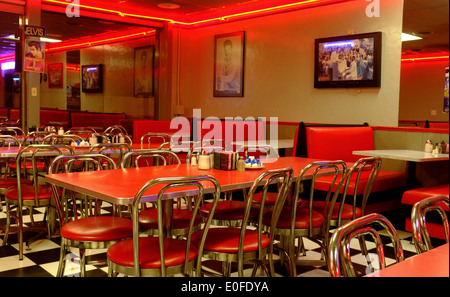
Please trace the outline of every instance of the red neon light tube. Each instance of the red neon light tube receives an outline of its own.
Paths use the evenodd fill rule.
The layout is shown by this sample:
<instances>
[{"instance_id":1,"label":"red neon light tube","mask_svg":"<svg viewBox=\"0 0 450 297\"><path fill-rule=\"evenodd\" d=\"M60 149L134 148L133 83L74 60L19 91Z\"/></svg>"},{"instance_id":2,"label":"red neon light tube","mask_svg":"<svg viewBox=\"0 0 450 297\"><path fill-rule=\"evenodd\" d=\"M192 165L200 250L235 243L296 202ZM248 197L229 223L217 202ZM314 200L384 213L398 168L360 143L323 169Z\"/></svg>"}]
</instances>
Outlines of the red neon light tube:
<instances>
[{"instance_id":1,"label":"red neon light tube","mask_svg":"<svg viewBox=\"0 0 450 297\"><path fill-rule=\"evenodd\" d=\"M427 56L429 57L423 56L418 56L407 58L409 57L405 57L400 60L403 62L414 62L427 61L438 60L442 60L449 59L449 55L447 54L448 55L436 56Z\"/></svg>"}]
</instances>

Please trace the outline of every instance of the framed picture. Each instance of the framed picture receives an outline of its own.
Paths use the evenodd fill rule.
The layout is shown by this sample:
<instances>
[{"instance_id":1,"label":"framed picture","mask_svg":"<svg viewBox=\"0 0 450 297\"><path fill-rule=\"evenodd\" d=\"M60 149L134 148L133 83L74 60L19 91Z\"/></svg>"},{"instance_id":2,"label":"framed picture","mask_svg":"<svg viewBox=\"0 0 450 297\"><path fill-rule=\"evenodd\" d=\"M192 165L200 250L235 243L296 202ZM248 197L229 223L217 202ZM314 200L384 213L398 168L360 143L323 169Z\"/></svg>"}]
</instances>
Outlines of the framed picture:
<instances>
[{"instance_id":1,"label":"framed picture","mask_svg":"<svg viewBox=\"0 0 450 297\"><path fill-rule=\"evenodd\" d=\"M103 90L103 83L102 64L99 64L95 65L82 65L81 69L82 81L82 91L86 93L101 93Z\"/></svg>"},{"instance_id":2,"label":"framed picture","mask_svg":"<svg viewBox=\"0 0 450 297\"><path fill-rule=\"evenodd\" d=\"M381 50L382 32L374 32L372 33L359 34L317 39L315 41L315 71L314 88L343 88L366 87L380 87L381 83Z\"/></svg>"},{"instance_id":3,"label":"framed picture","mask_svg":"<svg viewBox=\"0 0 450 297\"><path fill-rule=\"evenodd\" d=\"M63 63L58 63L54 64L48 64L48 87L51 88L63 88Z\"/></svg>"},{"instance_id":4,"label":"framed picture","mask_svg":"<svg viewBox=\"0 0 450 297\"><path fill-rule=\"evenodd\" d=\"M214 73L214 97L244 97L244 72L245 50L245 31L219 35L215 35L215 50Z\"/></svg>"},{"instance_id":5,"label":"framed picture","mask_svg":"<svg viewBox=\"0 0 450 297\"><path fill-rule=\"evenodd\" d=\"M43 73L45 64L45 47L46 43L38 41L31 39L26 39L25 42L24 55L24 59L23 70L31 72L38 72Z\"/></svg>"},{"instance_id":6,"label":"framed picture","mask_svg":"<svg viewBox=\"0 0 450 297\"><path fill-rule=\"evenodd\" d=\"M147 98L153 96L154 70L154 46L143 47L135 48L134 53L134 96L139 97L143 97Z\"/></svg>"}]
</instances>

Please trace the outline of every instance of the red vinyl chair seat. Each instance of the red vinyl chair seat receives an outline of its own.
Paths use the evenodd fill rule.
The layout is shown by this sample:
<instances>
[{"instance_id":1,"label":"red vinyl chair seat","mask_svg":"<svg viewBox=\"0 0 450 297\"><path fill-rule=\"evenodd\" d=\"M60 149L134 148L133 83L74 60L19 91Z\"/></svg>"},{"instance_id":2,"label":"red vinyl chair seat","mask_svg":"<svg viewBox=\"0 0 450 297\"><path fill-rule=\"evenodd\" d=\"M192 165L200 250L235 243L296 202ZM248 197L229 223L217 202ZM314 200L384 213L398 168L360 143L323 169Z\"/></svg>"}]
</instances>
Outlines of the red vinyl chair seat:
<instances>
[{"instance_id":1,"label":"red vinyl chair seat","mask_svg":"<svg viewBox=\"0 0 450 297\"><path fill-rule=\"evenodd\" d=\"M22 192L22 200L34 200L35 198L35 190L33 185L29 184L25 184L21 186ZM37 193L40 200L47 200L52 198L52 192L50 187L42 186L38 186L37 189ZM18 200L19 198L18 193L18 189L15 185L14 187L10 187L5 194L5 198L12 200ZM57 191L61 191L63 190L59 190Z\"/></svg>"},{"instance_id":2,"label":"red vinyl chair seat","mask_svg":"<svg viewBox=\"0 0 450 297\"><path fill-rule=\"evenodd\" d=\"M15 178L0 178L0 188L8 188L13 186L17 186L17 179ZM25 184L30 185L34 184L32 180L25 179L21 179L21 183L24 185Z\"/></svg>"},{"instance_id":3,"label":"red vinyl chair seat","mask_svg":"<svg viewBox=\"0 0 450 297\"><path fill-rule=\"evenodd\" d=\"M399 172L383 171L379 171L378 175L372 188L372 192L379 192L383 191L390 190L402 187L406 187L407 183L407 174ZM333 177L331 176L324 176L316 179L315 184L315 189L324 191L328 191ZM363 195L364 190L366 186L370 173L370 171L362 171L357 192L357 195ZM347 194L349 195L353 195L355 190L356 174L351 177L351 180ZM343 186L340 193L342 193L344 186Z\"/></svg>"},{"instance_id":4,"label":"red vinyl chair seat","mask_svg":"<svg viewBox=\"0 0 450 297\"><path fill-rule=\"evenodd\" d=\"M209 228L205 242L204 249L206 251L226 253L237 253L239 246L239 241L241 229L239 228ZM258 250L258 232L255 230L249 230L246 229L243 249L244 253ZM198 231L192 234L192 243L199 245L202 234L202 231ZM270 240L267 236L263 234L262 236L261 243L263 249L268 247Z\"/></svg>"},{"instance_id":5,"label":"red vinyl chair seat","mask_svg":"<svg viewBox=\"0 0 450 297\"><path fill-rule=\"evenodd\" d=\"M310 224L309 223L309 209L304 207L298 207L295 220L295 229L308 229ZM292 207L284 207L281 212L277 225L277 227L282 229L286 229L290 228L291 224L291 217ZM317 211L312 210L312 222L313 228L317 228L321 227L324 221L323 214ZM264 211L262 221L263 224L269 226L271 225L271 221L273 209L269 208Z\"/></svg>"},{"instance_id":6,"label":"red vinyl chair seat","mask_svg":"<svg viewBox=\"0 0 450 297\"><path fill-rule=\"evenodd\" d=\"M214 219L223 220L242 220L243 218L246 206L246 202L242 201L230 200L225 200L223 201L219 201L215 210L214 215ZM206 217L210 211L212 205L211 203L207 203L200 207L199 211L201 215ZM253 219L257 216L259 211L257 206L252 206L250 212L249 219Z\"/></svg>"},{"instance_id":7,"label":"red vinyl chair seat","mask_svg":"<svg viewBox=\"0 0 450 297\"><path fill-rule=\"evenodd\" d=\"M353 206L349 204L344 204L343 210L342 213L342 220L351 220L353 217ZM313 201L313 209L318 212L323 214L325 209L325 201ZM338 219L338 215L340 204L339 202L336 202L332 213L331 219L335 220ZM362 212L360 208L356 207L356 215L355 217L357 218L361 216ZM307 205L308 202L305 202L305 205ZM307 206L302 206L305 207Z\"/></svg>"},{"instance_id":8,"label":"red vinyl chair seat","mask_svg":"<svg viewBox=\"0 0 450 297\"><path fill-rule=\"evenodd\" d=\"M267 192L266 194L265 205L267 206L271 206L275 205L276 200L278 196L278 193L274 192ZM253 196L253 202L257 204L261 204L263 193L264 192L258 192L260 193L255 193Z\"/></svg>"},{"instance_id":9,"label":"red vinyl chair seat","mask_svg":"<svg viewBox=\"0 0 450 297\"><path fill-rule=\"evenodd\" d=\"M47 168L45 162L36 162L36 166L38 170L43 170ZM25 164L25 169L28 170L32 170L33 168L32 162L30 161L26 161ZM10 162L9 165L10 168L16 170L17 168L16 163L14 162ZM22 167L23 169L23 164Z\"/></svg>"},{"instance_id":10,"label":"red vinyl chair seat","mask_svg":"<svg viewBox=\"0 0 450 297\"><path fill-rule=\"evenodd\" d=\"M423 187L409 190L404 192L401 200L402 204L413 205L418 202L426 198L441 195L449 196L449 184L444 184L442 185L426 187ZM449 210L445 204L440 205L443 207L445 211Z\"/></svg>"},{"instance_id":11,"label":"red vinyl chair seat","mask_svg":"<svg viewBox=\"0 0 450 297\"><path fill-rule=\"evenodd\" d=\"M160 251L159 246L159 237L139 237L139 243L140 267L144 269L157 269L161 267ZM113 244L107 251L107 257L114 263L124 266L132 267L134 266L133 249L133 239L126 239ZM164 238L164 252L165 266L168 267L176 266L184 264L186 249L186 241L169 238ZM191 244L189 251L189 261L193 261L198 254L198 250L195 245Z\"/></svg>"},{"instance_id":12,"label":"red vinyl chair seat","mask_svg":"<svg viewBox=\"0 0 450 297\"><path fill-rule=\"evenodd\" d=\"M183 209L173 209L172 228L176 229L189 228L190 220L192 215L191 211ZM152 209L148 209L139 213L139 223L142 227L150 229L158 229L158 216L157 209L153 208ZM194 222L194 225L199 225L202 221L202 216L197 215Z\"/></svg>"},{"instance_id":13,"label":"red vinyl chair seat","mask_svg":"<svg viewBox=\"0 0 450 297\"><path fill-rule=\"evenodd\" d=\"M69 222L61 228L61 236L68 239L76 241L108 241L119 240L133 236L133 230L132 221L128 219L118 217L106 216L95 216L93 217L88 217Z\"/></svg>"}]
</instances>

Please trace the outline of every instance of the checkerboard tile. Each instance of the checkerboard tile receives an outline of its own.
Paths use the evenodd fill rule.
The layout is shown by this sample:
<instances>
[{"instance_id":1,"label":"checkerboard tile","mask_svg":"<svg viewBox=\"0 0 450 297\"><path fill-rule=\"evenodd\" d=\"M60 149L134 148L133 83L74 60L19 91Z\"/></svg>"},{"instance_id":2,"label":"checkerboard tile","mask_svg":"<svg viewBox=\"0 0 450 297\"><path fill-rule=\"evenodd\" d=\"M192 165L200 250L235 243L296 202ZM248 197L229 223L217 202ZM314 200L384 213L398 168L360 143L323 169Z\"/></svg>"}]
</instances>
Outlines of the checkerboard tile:
<instances>
[{"instance_id":1,"label":"checkerboard tile","mask_svg":"<svg viewBox=\"0 0 450 297\"><path fill-rule=\"evenodd\" d=\"M9 237L8 243L5 247L0 247L0 277L17 277L21 276L32 277L55 277L57 270L60 250L59 245L60 239L56 237L49 239L40 239L31 243L29 247L24 246L24 259L19 262L18 253L17 235L13 233ZM87 260L101 262L94 265L87 265L87 275L90 277L107 277L107 267L106 262L102 262L106 257L106 250L87 250ZM367 265L366 260L360 251L358 240L352 240L351 245L351 253L355 269L360 277L367 273ZM320 266L298 266L297 271L297 277L331 277L326 267ZM74 248L66 259L66 267L64 275L68 277L80 277L78 250ZM320 247L315 243L306 239L304 243L306 251L306 256L301 255L299 259L304 260L316 260L320 259ZM399 231L401 241L405 254L405 259L416 254L410 232ZM393 250L392 245L389 238L381 233L383 241L386 245L385 249L387 265L394 263ZM213 261L205 260L205 266L216 271L220 271L221 264ZM366 240L370 257L375 257L376 253L373 243L370 238ZM36 209L34 213L35 223L43 218L44 209ZM287 276L287 271L285 267L277 266L277 276ZM0 214L0 226L4 225L6 221L6 216L4 210ZM246 267L245 272L245 276L251 276L252 271L251 267ZM108 205L104 205L102 213L107 213L111 210ZM233 265L232 272L232 276L237 276L237 269ZM28 214L24 219L26 224L31 223ZM0 245L2 244L3 236L3 231L0 237ZM25 234L25 239L31 235Z\"/></svg>"}]
</instances>

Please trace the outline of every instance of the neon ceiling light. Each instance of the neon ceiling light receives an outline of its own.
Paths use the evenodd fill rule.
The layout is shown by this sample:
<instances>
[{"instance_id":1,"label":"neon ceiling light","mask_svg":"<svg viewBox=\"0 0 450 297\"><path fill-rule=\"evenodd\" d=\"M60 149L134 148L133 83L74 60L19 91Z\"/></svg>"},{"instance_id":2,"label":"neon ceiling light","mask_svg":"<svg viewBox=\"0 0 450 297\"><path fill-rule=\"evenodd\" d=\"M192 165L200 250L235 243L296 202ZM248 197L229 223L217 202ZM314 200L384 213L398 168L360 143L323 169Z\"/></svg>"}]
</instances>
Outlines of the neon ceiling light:
<instances>
[{"instance_id":1,"label":"neon ceiling light","mask_svg":"<svg viewBox=\"0 0 450 297\"><path fill-rule=\"evenodd\" d=\"M85 41L76 43L68 43L60 44L46 48L46 52L52 52L66 50L75 48L79 48L92 46L110 43L115 42L124 41L134 39L151 36L155 33L155 30L148 30L140 32L123 35L105 38L96 39L92 39Z\"/></svg>"},{"instance_id":2,"label":"neon ceiling light","mask_svg":"<svg viewBox=\"0 0 450 297\"><path fill-rule=\"evenodd\" d=\"M191 22L183 22L172 19L153 16L144 15L128 13L121 11L97 7L73 3L69 3L65 1L57 0L41 0L44 2L58 4L66 6L70 4L75 7L109 13L116 14L122 17L130 17L154 20L189 26L220 21L226 21L231 19L255 16L262 14L266 14L276 12L292 9L309 7L315 5L336 3L339 2L356 1L354 0L307 0L281 5L260 9L243 12L207 19Z\"/></svg>"},{"instance_id":3,"label":"neon ceiling light","mask_svg":"<svg viewBox=\"0 0 450 297\"><path fill-rule=\"evenodd\" d=\"M442 60L449 59L449 55L447 54L448 55L432 56L426 56L428 57L420 56L408 57L406 56L400 60L403 62L416 62L425 61Z\"/></svg>"}]
</instances>

